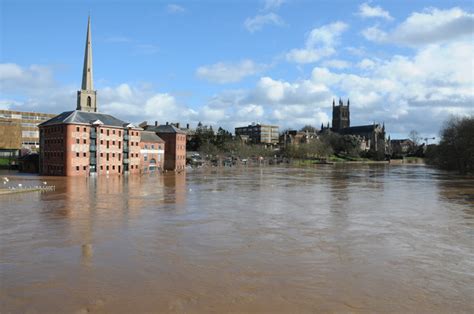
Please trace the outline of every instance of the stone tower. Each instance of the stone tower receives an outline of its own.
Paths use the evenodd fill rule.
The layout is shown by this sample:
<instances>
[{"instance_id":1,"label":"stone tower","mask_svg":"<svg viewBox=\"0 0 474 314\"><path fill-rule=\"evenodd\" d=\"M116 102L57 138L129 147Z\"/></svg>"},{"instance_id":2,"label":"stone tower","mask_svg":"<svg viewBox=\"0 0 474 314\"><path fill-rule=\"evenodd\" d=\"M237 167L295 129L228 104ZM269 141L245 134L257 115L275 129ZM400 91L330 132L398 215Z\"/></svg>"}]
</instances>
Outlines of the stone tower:
<instances>
[{"instance_id":1,"label":"stone tower","mask_svg":"<svg viewBox=\"0 0 474 314\"><path fill-rule=\"evenodd\" d=\"M339 103L336 107L334 99L333 101L333 108L332 125L332 129L334 132L338 132L342 129L350 127L350 102L348 99L347 104L345 107L341 99L339 99Z\"/></svg>"},{"instance_id":2,"label":"stone tower","mask_svg":"<svg viewBox=\"0 0 474 314\"><path fill-rule=\"evenodd\" d=\"M82 83L81 90L77 92L77 110L85 111L90 112L98 112L97 104L96 99L96 92L93 88L93 74L92 57L91 34L91 21L89 15L88 22L86 40L84 61L83 70Z\"/></svg>"}]
</instances>

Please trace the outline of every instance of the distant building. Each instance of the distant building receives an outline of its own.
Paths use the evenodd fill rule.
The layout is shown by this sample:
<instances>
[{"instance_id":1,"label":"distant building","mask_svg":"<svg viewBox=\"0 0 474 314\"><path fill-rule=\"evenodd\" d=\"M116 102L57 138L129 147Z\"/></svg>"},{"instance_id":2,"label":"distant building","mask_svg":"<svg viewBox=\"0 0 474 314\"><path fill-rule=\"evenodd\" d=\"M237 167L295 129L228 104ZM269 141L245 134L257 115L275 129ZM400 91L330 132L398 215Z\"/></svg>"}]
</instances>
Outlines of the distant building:
<instances>
[{"instance_id":1,"label":"distant building","mask_svg":"<svg viewBox=\"0 0 474 314\"><path fill-rule=\"evenodd\" d=\"M297 146L301 144L309 143L314 140L318 138L318 137L317 133L313 132L306 131L288 130L287 129L279 138L279 143L281 147L286 147L292 145Z\"/></svg>"},{"instance_id":2,"label":"distant building","mask_svg":"<svg viewBox=\"0 0 474 314\"><path fill-rule=\"evenodd\" d=\"M39 130L38 125L43 122L55 116L55 114L50 114L34 112L28 112L5 110L0 110L0 151L16 151L23 150L35 152L39 150Z\"/></svg>"},{"instance_id":3,"label":"distant building","mask_svg":"<svg viewBox=\"0 0 474 314\"><path fill-rule=\"evenodd\" d=\"M155 132L147 131L141 131L140 152L141 155L140 170L141 173L147 173L152 172L163 169L163 167L165 156L165 141L158 136Z\"/></svg>"},{"instance_id":4,"label":"distant building","mask_svg":"<svg viewBox=\"0 0 474 314\"><path fill-rule=\"evenodd\" d=\"M139 173L139 168L141 156L140 151L141 129L110 115L98 113L96 92L93 88L92 54L90 17L88 22L82 84L82 88L77 95L77 110L64 112L40 124L40 142L39 171L45 175L63 175L67 176L88 175L93 173L104 174Z\"/></svg>"},{"instance_id":5,"label":"distant building","mask_svg":"<svg viewBox=\"0 0 474 314\"><path fill-rule=\"evenodd\" d=\"M274 125L252 124L245 127L239 127L235 128L235 133L236 137L245 138L245 136L248 136L248 140L250 143L257 144L274 145L278 144L279 138L279 127Z\"/></svg>"},{"instance_id":6,"label":"distant building","mask_svg":"<svg viewBox=\"0 0 474 314\"><path fill-rule=\"evenodd\" d=\"M322 131L328 130L343 135L351 135L357 137L360 142L360 148L364 151L369 151L383 155L387 153L389 149L387 139L386 141L385 124L380 125L375 123L367 125L357 126L350 127L350 102L348 99L345 106L340 98L337 106L334 100L332 106L333 110L332 119L332 127L325 128L321 125Z\"/></svg>"},{"instance_id":7,"label":"distant building","mask_svg":"<svg viewBox=\"0 0 474 314\"><path fill-rule=\"evenodd\" d=\"M170 124L162 125L146 125L143 123L139 125L147 131L151 131L156 133L160 138L164 140L165 144L165 157L163 169L170 171L181 171L185 170L186 164L186 132L180 129L175 126Z\"/></svg>"},{"instance_id":8,"label":"distant building","mask_svg":"<svg viewBox=\"0 0 474 314\"><path fill-rule=\"evenodd\" d=\"M415 146L416 146L412 140L408 139L391 139L390 142L392 156L397 157L402 157L406 156L410 153L414 152L415 150Z\"/></svg>"}]
</instances>

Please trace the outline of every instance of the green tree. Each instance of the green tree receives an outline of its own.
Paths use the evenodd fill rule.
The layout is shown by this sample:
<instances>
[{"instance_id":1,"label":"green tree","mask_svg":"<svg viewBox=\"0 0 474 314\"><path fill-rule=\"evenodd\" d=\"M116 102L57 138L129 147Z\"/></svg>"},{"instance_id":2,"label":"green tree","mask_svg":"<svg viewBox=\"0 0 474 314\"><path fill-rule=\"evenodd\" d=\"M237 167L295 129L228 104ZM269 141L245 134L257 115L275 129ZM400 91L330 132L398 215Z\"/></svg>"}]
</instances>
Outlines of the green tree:
<instances>
[{"instance_id":1,"label":"green tree","mask_svg":"<svg viewBox=\"0 0 474 314\"><path fill-rule=\"evenodd\" d=\"M441 131L441 140L434 152L430 152L429 157L431 162L444 169L451 170L456 170L462 173L474 172L474 116L468 117L454 117L445 122L443 129Z\"/></svg>"}]
</instances>

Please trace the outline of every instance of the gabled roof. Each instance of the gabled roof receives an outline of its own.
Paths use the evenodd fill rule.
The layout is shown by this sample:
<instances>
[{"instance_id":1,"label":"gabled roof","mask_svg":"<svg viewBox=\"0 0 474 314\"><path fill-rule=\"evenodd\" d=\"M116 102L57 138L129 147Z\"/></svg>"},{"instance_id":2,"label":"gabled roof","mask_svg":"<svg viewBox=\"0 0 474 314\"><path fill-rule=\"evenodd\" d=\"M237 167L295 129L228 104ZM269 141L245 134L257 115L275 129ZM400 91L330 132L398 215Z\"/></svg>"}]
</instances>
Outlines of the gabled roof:
<instances>
[{"instance_id":1,"label":"gabled roof","mask_svg":"<svg viewBox=\"0 0 474 314\"><path fill-rule=\"evenodd\" d=\"M352 134L369 133L374 131L379 125L377 124L369 124L371 125L366 125L350 127L341 129L339 132L339 133L346 134Z\"/></svg>"},{"instance_id":2,"label":"gabled roof","mask_svg":"<svg viewBox=\"0 0 474 314\"><path fill-rule=\"evenodd\" d=\"M88 112L77 110L72 111L67 111L62 113L57 116L42 123L38 126L45 126L57 124L92 124L98 120L103 123L104 126L110 126L123 128L127 123L110 115L106 114L92 112Z\"/></svg>"},{"instance_id":3,"label":"gabled roof","mask_svg":"<svg viewBox=\"0 0 474 314\"><path fill-rule=\"evenodd\" d=\"M152 131L158 133L175 133L186 134L186 132L170 124L166 125L152 126L147 126L146 129L148 131Z\"/></svg>"},{"instance_id":4,"label":"gabled roof","mask_svg":"<svg viewBox=\"0 0 474 314\"><path fill-rule=\"evenodd\" d=\"M142 131L141 134L141 142L145 142L160 143L164 143L164 139L163 141L155 132L151 131Z\"/></svg>"}]
</instances>

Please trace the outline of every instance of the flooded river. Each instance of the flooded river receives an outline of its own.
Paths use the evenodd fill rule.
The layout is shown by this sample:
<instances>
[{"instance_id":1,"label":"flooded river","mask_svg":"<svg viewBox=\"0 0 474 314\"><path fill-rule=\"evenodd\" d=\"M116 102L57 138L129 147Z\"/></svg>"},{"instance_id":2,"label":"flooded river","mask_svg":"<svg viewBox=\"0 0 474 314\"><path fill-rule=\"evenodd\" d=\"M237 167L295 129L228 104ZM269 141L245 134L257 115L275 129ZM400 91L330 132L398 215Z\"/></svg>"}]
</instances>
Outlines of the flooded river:
<instances>
[{"instance_id":1,"label":"flooded river","mask_svg":"<svg viewBox=\"0 0 474 314\"><path fill-rule=\"evenodd\" d=\"M44 181L57 186L55 191L42 193L34 192L0 196L0 313L131 313L154 312L221 313L231 312L290 313L303 312L370 313L453 313L474 312L474 179L439 172L424 166L355 165L323 166L316 168L282 168L214 169L190 171L186 174L133 177L68 178L10 177L10 184L32 185Z\"/></svg>"}]
</instances>

